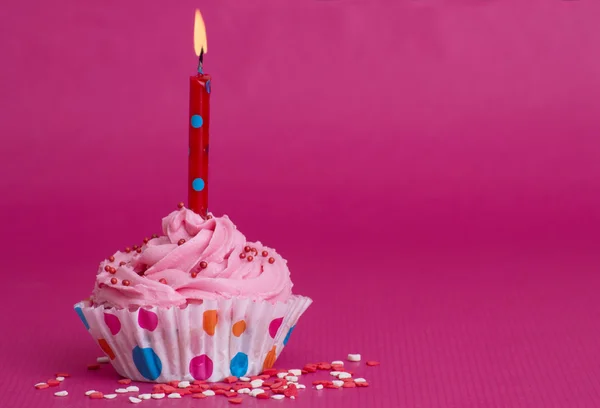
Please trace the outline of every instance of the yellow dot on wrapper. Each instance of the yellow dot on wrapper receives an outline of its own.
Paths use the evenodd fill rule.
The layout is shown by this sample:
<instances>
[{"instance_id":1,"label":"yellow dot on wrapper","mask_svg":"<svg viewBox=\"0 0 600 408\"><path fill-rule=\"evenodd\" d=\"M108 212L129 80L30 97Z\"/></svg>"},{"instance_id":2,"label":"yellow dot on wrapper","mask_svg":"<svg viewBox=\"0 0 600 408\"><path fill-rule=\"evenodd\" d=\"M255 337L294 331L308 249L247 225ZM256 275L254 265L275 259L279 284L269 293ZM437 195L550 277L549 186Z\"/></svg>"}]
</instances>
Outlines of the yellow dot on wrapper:
<instances>
[{"instance_id":1,"label":"yellow dot on wrapper","mask_svg":"<svg viewBox=\"0 0 600 408\"><path fill-rule=\"evenodd\" d=\"M203 313L203 328L206 333L212 337L215 333L216 326L218 321L217 311L215 310L208 310Z\"/></svg>"},{"instance_id":2,"label":"yellow dot on wrapper","mask_svg":"<svg viewBox=\"0 0 600 408\"><path fill-rule=\"evenodd\" d=\"M246 322L243 320L239 320L241 321L238 321L233 325L232 330L233 335L237 337L241 336L241 334L245 332L246 328Z\"/></svg>"}]
</instances>

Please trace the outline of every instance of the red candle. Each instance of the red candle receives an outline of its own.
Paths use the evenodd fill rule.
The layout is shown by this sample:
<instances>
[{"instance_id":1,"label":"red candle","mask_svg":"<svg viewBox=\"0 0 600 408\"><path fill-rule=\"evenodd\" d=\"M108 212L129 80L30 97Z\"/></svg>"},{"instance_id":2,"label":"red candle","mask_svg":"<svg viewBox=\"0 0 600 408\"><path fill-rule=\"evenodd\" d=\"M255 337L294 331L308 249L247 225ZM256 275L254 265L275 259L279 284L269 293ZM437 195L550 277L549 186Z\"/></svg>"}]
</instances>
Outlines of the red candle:
<instances>
[{"instance_id":1,"label":"red candle","mask_svg":"<svg viewBox=\"0 0 600 408\"><path fill-rule=\"evenodd\" d=\"M188 207L205 218L208 210L208 165L209 143L209 119L211 84L211 77L203 72L203 58L207 51L207 45L205 27L200 11L196 10L194 29L194 45L196 54L199 58L198 71L197 75L190 77L189 143L189 168L188 191Z\"/></svg>"}]
</instances>

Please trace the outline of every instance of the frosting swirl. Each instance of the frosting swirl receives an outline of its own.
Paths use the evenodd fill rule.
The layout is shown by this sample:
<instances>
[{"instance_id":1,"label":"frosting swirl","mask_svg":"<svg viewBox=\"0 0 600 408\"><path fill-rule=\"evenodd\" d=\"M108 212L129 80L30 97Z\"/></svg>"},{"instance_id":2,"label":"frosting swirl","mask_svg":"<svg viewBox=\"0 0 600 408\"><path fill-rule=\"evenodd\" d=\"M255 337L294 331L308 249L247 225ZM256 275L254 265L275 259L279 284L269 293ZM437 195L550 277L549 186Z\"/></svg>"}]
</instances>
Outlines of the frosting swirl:
<instances>
[{"instance_id":1,"label":"frosting swirl","mask_svg":"<svg viewBox=\"0 0 600 408\"><path fill-rule=\"evenodd\" d=\"M238 297L249 298L253 300L286 301L291 295L292 283L286 261L272 249L264 246L259 242L247 242L245 237L227 216L204 219L189 209L183 208L170 214L162 220L163 236L152 239L135 251L120 251L100 264L91 300L96 304L121 308L145 306L179 306L207 299L218 299Z\"/></svg>"}]
</instances>

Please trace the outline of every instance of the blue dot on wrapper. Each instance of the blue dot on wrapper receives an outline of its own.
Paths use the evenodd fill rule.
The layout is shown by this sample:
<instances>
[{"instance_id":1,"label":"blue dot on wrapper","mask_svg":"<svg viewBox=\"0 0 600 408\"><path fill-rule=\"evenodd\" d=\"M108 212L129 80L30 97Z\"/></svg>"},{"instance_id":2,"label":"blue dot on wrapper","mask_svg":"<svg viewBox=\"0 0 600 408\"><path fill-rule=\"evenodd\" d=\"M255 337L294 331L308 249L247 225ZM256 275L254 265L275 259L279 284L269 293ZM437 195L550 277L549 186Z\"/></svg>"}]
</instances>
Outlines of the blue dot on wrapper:
<instances>
[{"instance_id":1,"label":"blue dot on wrapper","mask_svg":"<svg viewBox=\"0 0 600 408\"><path fill-rule=\"evenodd\" d=\"M287 345L288 342L293 331L295 327L296 326L292 326L286 335L283 341L283 344L284 346Z\"/></svg>"},{"instance_id":2,"label":"blue dot on wrapper","mask_svg":"<svg viewBox=\"0 0 600 408\"><path fill-rule=\"evenodd\" d=\"M90 327L89 324L86 319L81 308L79 307L75 307L75 310L85 327L87 331L88 329L89 331Z\"/></svg>"},{"instance_id":3,"label":"blue dot on wrapper","mask_svg":"<svg viewBox=\"0 0 600 408\"><path fill-rule=\"evenodd\" d=\"M156 380L160 376L162 369L162 362L152 348L141 348L137 346L132 350L132 355L135 366L143 377L151 381Z\"/></svg>"},{"instance_id":4,"label":"blue dot on wrapper","mask_svg":"<svg viewBox=\"0 0 600 408\"><path fill-rule=\"evenodd\" d=\"M203 122L203 118L199 115L193 115L191 118L191 126L194 128L199 128L202 126Z\"/></svg>"},{"instance_id":5,"label":"blue dot on wrapper","mask_svg":"<svg viewBox=\"0 0 600 408\"><path fill-rule=\"evenodd\" d=\"M248 355L242 352L238 352L233 358L230 363L230 370L232 375L238 377L242 377L247 373L248 367Z\"/></svg>"},{"instance_id":6,"label":"blue dot on wrapper","mask_svg":"<svg viewBox=\"0 0 600 408\"><path fill-rule=\"evenodd\" d=\"M193 180L192 185L194 191L201 191L204 189L205 185L205 183L203 179L201 178L197 178Z\"/></svg>"},{"instance_id":7,"label":"blue dot on wrapper","mask_svg":"<svg viewBox=\"0 0 600 408\"><path fill-rule=\"evenodd\" d=\"M211 91L211 82L209 79L206 83L205 87L208 94L209 93L210 95Z\"/></svg>"}]
</instances>

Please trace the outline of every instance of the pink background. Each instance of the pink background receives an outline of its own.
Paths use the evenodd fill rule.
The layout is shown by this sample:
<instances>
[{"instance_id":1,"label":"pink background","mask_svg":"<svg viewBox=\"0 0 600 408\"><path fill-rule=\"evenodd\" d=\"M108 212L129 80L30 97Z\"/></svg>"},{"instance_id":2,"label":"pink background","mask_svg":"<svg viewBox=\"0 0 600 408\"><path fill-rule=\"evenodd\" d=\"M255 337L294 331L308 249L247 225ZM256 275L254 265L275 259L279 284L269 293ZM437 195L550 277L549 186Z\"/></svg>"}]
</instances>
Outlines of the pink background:
<instances>
[{"instance_id":1,"label":"pink background","mask_svg":"<svg viewBox=\"0 0 600 408\"><path fill-rule=\"evenodd\" d=\"M600 39L598 2L549 0L457 1L264 0L154 1L28 1L4 3L0 10L0 90L2 270L0 377L6 406L83 407L94 404L82 395L86 389L109 391L116 387L114 370L85 371L100 353L70 308L90 292L98 261L160 229L160 219L186 198L188 76L195 71L192 30L194 8L200 7L207 23L209 47L205 70L213 75L210 184L212 212L229 214L247 236L277 247L290 262L297 291L315 299L278 364L287 368L313 361L340 359L352 351L383 362L382 367L356 370L371 381L370 389L319 392L308 389L294 402L296 406L449 407L598 407L600 403L600 287L598 237L600 222ZM63 369L75 376L63 386L72 393L64 400L31 386ZM163 406L193 406L193 400L146 402ZM203 405L227 406L221 397ZM124 397L109 404L126 406Z\"/></svg>"}]
</instances>

